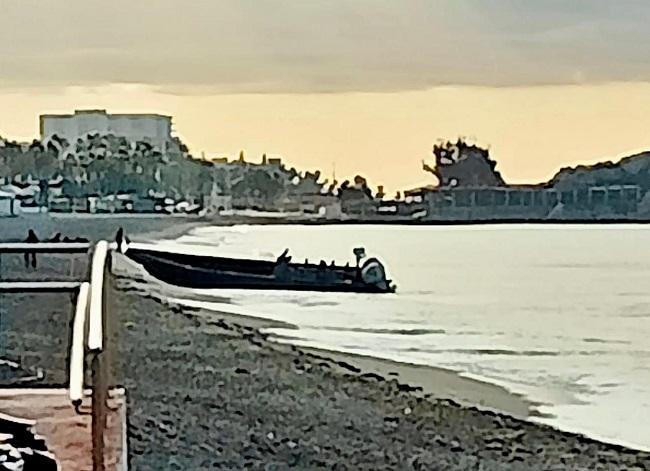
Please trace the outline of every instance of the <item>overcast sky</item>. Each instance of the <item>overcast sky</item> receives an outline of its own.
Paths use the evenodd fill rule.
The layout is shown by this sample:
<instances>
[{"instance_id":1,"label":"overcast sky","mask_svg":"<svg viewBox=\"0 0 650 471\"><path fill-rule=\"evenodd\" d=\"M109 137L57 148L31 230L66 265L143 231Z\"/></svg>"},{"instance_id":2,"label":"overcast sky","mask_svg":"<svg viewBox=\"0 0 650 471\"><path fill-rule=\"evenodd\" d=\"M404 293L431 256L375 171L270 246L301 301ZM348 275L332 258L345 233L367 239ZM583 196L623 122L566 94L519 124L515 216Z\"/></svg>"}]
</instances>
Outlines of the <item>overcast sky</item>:
<instances>
[{"instance_id":1,"label":"overcast sky","mask_svg":"<svg viewBox=\"0 0 650 471\"><path fill-rule=\"evenodd\" d=\"M392 91L419 89L445 84L495 86L642 81L650 81L650 0L343 0L109 0L0 0L0 87L92 85L132 82L154 85L169 93L278 92Z\"/></svg>"},{"instance_id":2,"label":"overcast sky","mask_svg":"<svg viewBox=\"0 0 650 471\"><path fill-rule=\"evenodd\" d=\"M561 166L595 162L650 148L650 0L164 0L0 0L0 135L27 141L39 135L38 114L102 107L111 112L154 112L173 115L175 129L195 155L237 155L242 148L249 158L259 160L261 153L282 156L288 164L304 169L319 169L348 179L361 172L374 184L385 184L390 191L434 182L422 169L421 160L431 158L431 145L440 139L474 136L479 144L488 146L507 182L535 182L548 180Z\"/></svg>"}]
</instances>

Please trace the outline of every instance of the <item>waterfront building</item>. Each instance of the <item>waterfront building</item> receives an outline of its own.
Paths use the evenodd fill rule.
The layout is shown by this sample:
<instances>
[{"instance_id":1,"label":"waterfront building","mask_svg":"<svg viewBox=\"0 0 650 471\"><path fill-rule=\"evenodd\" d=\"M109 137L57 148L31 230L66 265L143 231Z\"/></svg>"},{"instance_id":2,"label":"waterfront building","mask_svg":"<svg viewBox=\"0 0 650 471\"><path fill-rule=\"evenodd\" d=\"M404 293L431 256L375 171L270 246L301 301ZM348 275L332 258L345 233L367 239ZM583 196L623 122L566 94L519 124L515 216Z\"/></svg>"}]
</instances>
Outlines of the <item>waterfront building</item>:
<instances>
[{"instance_id":1,"label":"waterfront building","mask_svg":"<svg viewBox=\"0 0 650 471\"><path fill-rule=\"evenodd\" d=\"M40 130L41 140L46 142L55 135L72 143L90 134L113 135L125 138L130 141L143 141L148 142L162 150L166 149L167 144L172 141L172 117L156 114L111 114L104 110L77 110L72 114L45 114L40 116Z\"/></svg>"}]
</instances>

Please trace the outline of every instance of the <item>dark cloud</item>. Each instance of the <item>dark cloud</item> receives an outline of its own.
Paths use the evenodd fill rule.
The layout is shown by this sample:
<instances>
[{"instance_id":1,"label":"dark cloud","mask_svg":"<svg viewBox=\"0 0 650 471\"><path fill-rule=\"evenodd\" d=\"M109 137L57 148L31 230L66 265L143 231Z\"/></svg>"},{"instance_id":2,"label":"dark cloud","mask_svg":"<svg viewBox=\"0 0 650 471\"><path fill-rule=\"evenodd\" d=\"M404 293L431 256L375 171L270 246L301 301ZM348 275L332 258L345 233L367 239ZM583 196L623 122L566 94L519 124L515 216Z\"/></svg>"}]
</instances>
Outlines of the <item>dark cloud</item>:
<instances>
[{"instance_id":1,"label":"dark cloud","mask_svg":"<svg viewBox=\"0 0 650 471\"><path fill-rule=\"evenodd\" d=\"M492 86L650 80L650 43L645 22L650 16L650 2L633 0L528 1L524 0L341 0L337 1L237 0L113 0L106 2L83 0L0 0L0 86L93 85L118 82L148 83L170 93L387 91L423 88L443 84L464 84Z\"/></svg>"}]
</instances>

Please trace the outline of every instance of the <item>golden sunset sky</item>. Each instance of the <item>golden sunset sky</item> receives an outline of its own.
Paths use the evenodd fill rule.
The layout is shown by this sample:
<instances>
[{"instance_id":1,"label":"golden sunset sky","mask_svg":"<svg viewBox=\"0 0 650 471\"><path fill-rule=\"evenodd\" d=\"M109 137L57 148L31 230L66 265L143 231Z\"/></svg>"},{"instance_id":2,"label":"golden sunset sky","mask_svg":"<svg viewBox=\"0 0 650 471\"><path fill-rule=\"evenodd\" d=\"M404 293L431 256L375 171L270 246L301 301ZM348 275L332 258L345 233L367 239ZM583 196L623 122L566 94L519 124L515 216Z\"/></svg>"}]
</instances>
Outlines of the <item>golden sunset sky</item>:
<instances>
[{"instance_id":1,"label":"golden sunset sky","mask_svg":"<svg viewBox=\"0 0 650 471\"><path fill-rule=\"evenodd\" d=\"M281 156L290 165L305 170L320 169L329 177L335 165L338 180L364 174L373 186L384 184L391 192L433 182L421 169L421 160L431 160L431 147L438 139L465 136L489 148L507 182L534 182L550 178L560 167L617 158L650 147L650 37L646 25L650 15L650 3L641 1L535 2L508 0L452 0L422 1L356 0L295 2L278 0L200 1L153 0L100 2L75 0L0 0L0 135L21 141L38 137L38 114L64 112L82 108L104 108L111 112L153 112L173 115L175 129L196 156L236 155L242 148L249 160L259 160L262 153Z\"/></svg>"}]
</instances>

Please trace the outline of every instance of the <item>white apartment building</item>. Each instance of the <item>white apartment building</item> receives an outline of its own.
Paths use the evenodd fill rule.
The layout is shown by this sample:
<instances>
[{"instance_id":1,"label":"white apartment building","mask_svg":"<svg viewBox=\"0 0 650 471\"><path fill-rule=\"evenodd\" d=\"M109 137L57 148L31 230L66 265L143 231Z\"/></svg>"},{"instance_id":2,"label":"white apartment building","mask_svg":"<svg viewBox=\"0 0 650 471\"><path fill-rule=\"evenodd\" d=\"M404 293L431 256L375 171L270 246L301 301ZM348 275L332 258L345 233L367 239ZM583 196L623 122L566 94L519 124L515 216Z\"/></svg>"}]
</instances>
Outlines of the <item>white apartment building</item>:
<instances>
[{"instance_id":1,"label":"white apartment building","mask_svg":"<svg viewBox=\"0 0 650 471\"><path fill-rule=\"evenodd\" d=\"M131 141L146 141L164 150L171 139L171 132L172 128L171 117L157 114L110 114L103 110L77 110L72 114L46 114L40 116L40 133L42 141L46 141L54 135L67 139L70 143L91 133L110 134L126 138Z\"/></svg>"}]
</instances>

